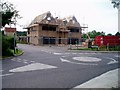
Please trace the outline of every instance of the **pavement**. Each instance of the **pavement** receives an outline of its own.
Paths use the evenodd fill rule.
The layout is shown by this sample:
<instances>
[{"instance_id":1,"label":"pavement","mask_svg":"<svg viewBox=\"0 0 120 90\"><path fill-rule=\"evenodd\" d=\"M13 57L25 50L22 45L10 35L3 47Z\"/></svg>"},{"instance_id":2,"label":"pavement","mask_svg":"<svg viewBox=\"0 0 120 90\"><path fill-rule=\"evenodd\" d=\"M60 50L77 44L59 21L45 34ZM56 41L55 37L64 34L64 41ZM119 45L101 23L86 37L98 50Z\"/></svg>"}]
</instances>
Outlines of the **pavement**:
<instances>
[{"instance_id":1,"label":"pavement","mask_svg":"<svg viewBox=\"0 0 120 90\"><path fill-rule=\"evenodd\" d=\"M120 69L119 67L118 69L112 70L105 73L101 75L86 82L82 84L75 87L73 88L118 88L119 87L120 89L120 82L119 84L120 80L118 77L118 72Z\"/></svg>"}]
</instances>

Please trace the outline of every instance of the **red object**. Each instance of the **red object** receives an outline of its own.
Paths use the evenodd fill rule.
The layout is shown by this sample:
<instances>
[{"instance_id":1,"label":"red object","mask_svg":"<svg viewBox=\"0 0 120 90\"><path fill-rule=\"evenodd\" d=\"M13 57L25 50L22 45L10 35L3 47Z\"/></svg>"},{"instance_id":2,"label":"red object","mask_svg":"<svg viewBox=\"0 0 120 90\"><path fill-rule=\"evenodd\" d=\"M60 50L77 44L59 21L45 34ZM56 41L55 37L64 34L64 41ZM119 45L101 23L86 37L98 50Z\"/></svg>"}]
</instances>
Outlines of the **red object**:
<instances>
[{"instance_id":1,"label":"red object","mask_svg":"<svg viewBox=\"0 0 120 90\"><path fill-rule=\"evenodd\" d=\"M5 27L5 32L16 32L16 28L13 28Z\"/></svg>"},{"instance_id":2,"label":"red object","mask_svg":"<svg viewBox=\"0 0 120 90\"><path fill-rule=\"evenodd\" d=\"M120 36L96 36L95 39L95 45L100 46L104 46L102 45L106 46L108 45L111 46L115 46L120 45Z\"/></svg>"}]
</instances>

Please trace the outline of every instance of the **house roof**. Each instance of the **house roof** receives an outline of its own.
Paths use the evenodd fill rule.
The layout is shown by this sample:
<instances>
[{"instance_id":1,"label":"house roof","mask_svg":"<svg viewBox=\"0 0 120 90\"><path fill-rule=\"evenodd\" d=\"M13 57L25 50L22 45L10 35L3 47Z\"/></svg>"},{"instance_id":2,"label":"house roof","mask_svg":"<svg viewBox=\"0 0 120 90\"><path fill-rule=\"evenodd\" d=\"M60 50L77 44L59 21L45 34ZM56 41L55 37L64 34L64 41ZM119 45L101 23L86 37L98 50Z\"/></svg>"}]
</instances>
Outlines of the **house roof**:
<instances>
[{"instance_id":1,"label":"house roof","mask_svg":"<svg viewBox=\"0 0 120 90\"><path fill-rule=\"evenodd\" d=\"M59 25L62 26L67 26L76 27L80 27L79 21L78 23L77 20L75 17L76 16L70 16L63 19L54 18L51 14L49 10L48 12L42 14L37 16L36 18L35 16L35 18L30 24L28 27L28 28L33 26L35 24L41 24L39 23L43 24L47 24L49 22L53 24Z\"/></svg>"},{"instance_id":2,"label":"house roof","mask_svg":"<svg viewBox=\"0 0 120 90\"><path fill-rule=\"evenodd\" d=\"M34 17L36 18L31 22L30 26L32 24L43 22L41 21L45 20L52 20L50 19L54 20L53 16L51 15L50 11L47 12L37 16L38 17Z\"/></svg>"},{"instance_id":3,"label":"house roof","mask_svg":"<svg viewBox=\"0 0 120 90\"><path fill-rule=\"evenodd\" d=\"M16 28L6 27L5 28L5 32L16 32Z\"/></svg>"}]
</instances>

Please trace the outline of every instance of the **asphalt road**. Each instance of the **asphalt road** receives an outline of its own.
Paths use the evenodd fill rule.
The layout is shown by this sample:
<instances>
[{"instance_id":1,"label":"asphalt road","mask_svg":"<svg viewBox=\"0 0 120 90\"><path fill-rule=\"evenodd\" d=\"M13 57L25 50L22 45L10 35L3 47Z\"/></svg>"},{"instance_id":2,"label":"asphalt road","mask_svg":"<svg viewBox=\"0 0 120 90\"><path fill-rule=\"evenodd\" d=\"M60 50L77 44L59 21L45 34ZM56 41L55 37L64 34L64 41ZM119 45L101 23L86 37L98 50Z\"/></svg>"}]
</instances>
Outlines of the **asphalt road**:
<instances>
[{"instance_id":1,"label":"asphalt road","mask_svg":"<svg viewBox=\"0 0 120 90\"><path fill-rule=\"evenodd\" d=\"M85 82L102 74L108 71L118 68L118 60L119 58L118 53L101 53L97 52L77 51L71 51L67 50L67 47L63 47L51 46L53 47L45 46L36 46L19 44L18 47L24 51L24 54L20 56L14 57L9 58L2 61L2 70L0 70L1 73L2 71L2 75L0 77L2 77L2 87L5 88L72 88Z\"/></svg>"}]
</instances>

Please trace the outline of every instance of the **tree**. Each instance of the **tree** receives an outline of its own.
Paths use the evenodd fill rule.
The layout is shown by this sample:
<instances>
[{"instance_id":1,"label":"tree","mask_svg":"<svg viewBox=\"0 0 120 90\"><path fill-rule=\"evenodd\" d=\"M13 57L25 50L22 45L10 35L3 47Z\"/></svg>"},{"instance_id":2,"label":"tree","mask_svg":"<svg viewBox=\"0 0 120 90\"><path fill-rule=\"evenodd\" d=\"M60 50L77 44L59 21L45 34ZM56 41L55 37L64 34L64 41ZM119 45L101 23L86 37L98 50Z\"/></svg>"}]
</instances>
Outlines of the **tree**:
<instances>
[{"instance_id":1,"label":"tree","mask_svg":"<svg viewBox=\"0 0 120 90\"><path fill-rule=\"evenodd\" d=\"M110 33L108 34L106 35L108 36L112 36L112 34Z\"/></svg>"},{"instance_id":2,"label":"tree","mask_svg":"<svg viewBox=\"0 0 120 90\"><path fill-rule=\"evenodd\" d=\"M14 5L8 2L1 2L0 7L1 5L2 11L1 10L2 18L2 23L1 21L2 25L1 23L2 26L0 28L4 27L7 23L8 25L11 24L16 24L16 19L20 19L21 18L19 14L17 13L20 11L15 10L15 9Z\"/></svg>"},{"instance_id":3,"label":"tree","mask_svg":"<svg viewBox=\"0 0 120 90\"><path fill-rule=\"evenodd\" d=\"M120 36L120 32L118 32L114 35L116 36Z\"/></svg>"},{"instance_id":4,"label":"tree","mask_svg":"<svg viewBox=\"0 0 120 90\"><path fill-rule=\"evenodd\" d=\"M105 34L105 32L101 31L103 32L98 32L95 30L88 32L89 37L92 39L93 39L97 36L101 35L104 36ZM82 38L85 39L89 38L88 37L87 34L82 34Z\"/></svg>"}]
</instances>

